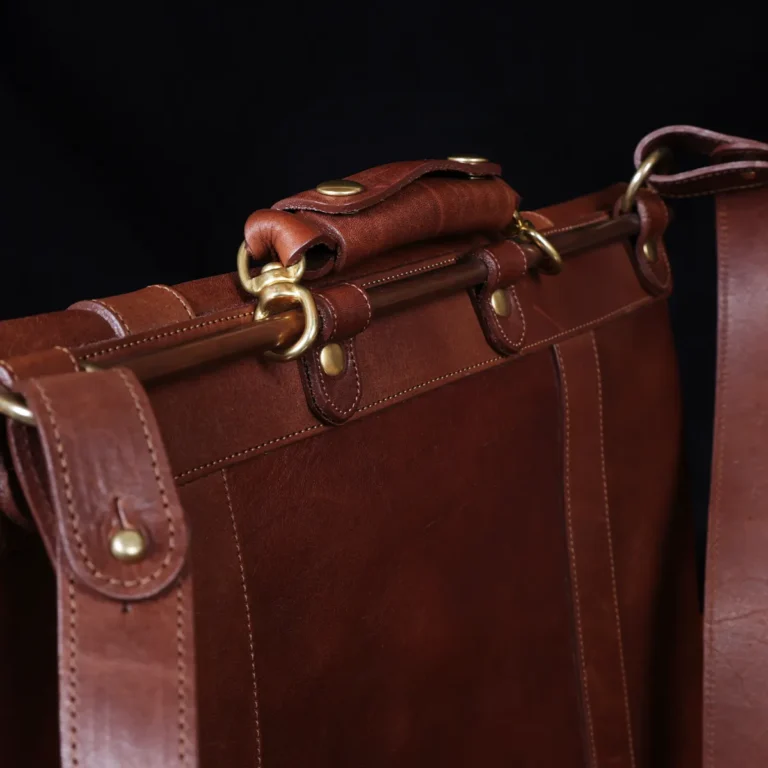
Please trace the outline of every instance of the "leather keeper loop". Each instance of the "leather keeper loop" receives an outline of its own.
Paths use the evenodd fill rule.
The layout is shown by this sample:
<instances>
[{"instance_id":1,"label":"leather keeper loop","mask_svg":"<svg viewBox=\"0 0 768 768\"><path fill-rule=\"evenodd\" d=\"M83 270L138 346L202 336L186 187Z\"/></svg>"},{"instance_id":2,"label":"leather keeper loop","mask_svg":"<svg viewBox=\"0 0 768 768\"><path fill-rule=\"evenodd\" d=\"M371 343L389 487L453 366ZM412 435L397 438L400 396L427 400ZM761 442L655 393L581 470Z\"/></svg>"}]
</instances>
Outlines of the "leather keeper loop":
<instances>
[{"instance_id":1,"label":"leather keeper loop","mask_svg":"<svg viewBox=\"0 0 768 768\"><path fill-rule=\"evenodd\" d=\"M658 295L668 290L672 277L663 238L669 222L669 213L667 207L657 193L647 188L643 188L638 191L635 201L635 207L640 219L640 231L636 239L634 248L630 252L632 262L641 285L652 295ZM618 206L613 214L618 215Z\"/></svg>"},{"instance_id":2,"label":"leather keeper loop","mask_svg":"<svg viewBox=\"0 0 768 768\"><path fill-rule=\"evenodd\" d=\"M370 323L372 318L372 309L370 301L364 289L352 283L345 283L313 292L321 319L320 339L325 342L337 341L350 338L364 331Z\"/></svg>"},{"instance_id":3,"label":"leather keeper loop","mask_svg":"<svg viewBox=\"0 0 768 768\"><path fill-rule=\"evenodd\" d=\"M476 251L472 256L484 262L489 276L484 285L478 288L470 289L469 293L487 340L491 347L501 354L508 355L518 352L525 342L526 324L525 317L514 287L515 282L526 275L529 266L525 252L516 242L508 240L493 244ZM494 308L494 295L497 291L496 304ZM502 313L497 312L499 308L503 309Z\"/></svg>"},{"instance_id":4,"label":"leather keeper loop","mask_svg":"<svg viewBox=\"0 0 768 768\"><path fill-rule=\"evenodd\" d=\"M133 374L122 368L90 373L70 373L27 380L18 387L37 418L36 438L42 445L54 519L36 519L49 551L60 548L77 580L102 595L119 601L147 599L167 589L176 579L185 562L188 545L188 530L161 439L147 396ZM114 535L127 528L138 532L146 543L146 551L137 562L121 562L110 549Z\"/></svg>"},{"instance_id":5,"label":"leather keeper loop","mask_svg":"<svg viewBox=\"0 0 768 768\"><path fill-rule=\"evenodd\" d=\"M319 249L328 253L328 249L333 250L333 241L312 223L302 218L283 211L273 210L258 210L250 215L246 221L244 233L246 243L253 258L257 261L267 259L274 255L286 267L291 266L307 255L313 249Z\"/></svg>"}]
</instances>

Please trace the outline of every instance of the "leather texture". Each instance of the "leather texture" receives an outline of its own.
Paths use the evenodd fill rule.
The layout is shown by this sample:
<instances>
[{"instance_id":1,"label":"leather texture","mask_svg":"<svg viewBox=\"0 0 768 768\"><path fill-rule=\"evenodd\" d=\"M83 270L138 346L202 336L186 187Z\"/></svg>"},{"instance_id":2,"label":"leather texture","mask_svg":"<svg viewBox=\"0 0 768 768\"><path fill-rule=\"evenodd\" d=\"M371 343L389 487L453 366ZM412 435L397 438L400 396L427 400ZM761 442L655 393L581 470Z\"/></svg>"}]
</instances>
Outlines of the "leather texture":
<instances>
[{"instance_id":1,"label":"leather texture","mask_svg":"<svg viewBox=\"0 0 768 768\"><path fill-rule=\"evenodd\" d=\"M680 413L675 356L664 300L672 287L662 240L667 210L653 193L643 194L636 218L614 213L623 185L525 215L567 255L560 276L541 275L539 249L509 240L503 233L519 202L494 167L401 163L354 177L367 187L361 198L320 202L312 192L284 201L248 243L254 256L274 252L290 261L331 239L337 256L319 265L313 285L323 325L318 343L302 361L281 365L247 353L242 334L253 334L253 302L228 275L77 306L64 313L0 323L0 384L28 395L42 429L11 425L6 482L21 520L33 518L54 566L54 585L37 536L12 524L10 561L0 554L0 624L34 636L26 653L16 632L0 631L0 652L17 654L18 670L0 670L0 708L15 715L0 719L0 742L10 765L68 766L398 766L543 765L695 768L700 762L701 630L696 601L691 524L680 498ZM101 560L118 515L108 501L116 495L133 499L124 514L154 542L147 560L131 566ZM162 586L107 588L79 565L77 532L98 571L121 581L148 579L164 561ZM327 377L318 364L319 349L331 340L344 346L347 364L341 377ZM212 343L224 356L173 376L159 353L190 359ZM505 289L516 310L501 322L488 315L491 293ZM659 244L659 260L648 275L638 261L642 238ZM285 340L298 330L289 313L268 325ZM54 632L57 607L61 697L58 703ZM88 525L73 524L69 496ZM39 711L29 701L28 681L39 691ZM154 378L144 392L132 372ZM39 387L52 403L60 440ZM85 363L110 369L85 374ZM59 443L71 477L66 483Z\"/></svg>"}]
</instances>

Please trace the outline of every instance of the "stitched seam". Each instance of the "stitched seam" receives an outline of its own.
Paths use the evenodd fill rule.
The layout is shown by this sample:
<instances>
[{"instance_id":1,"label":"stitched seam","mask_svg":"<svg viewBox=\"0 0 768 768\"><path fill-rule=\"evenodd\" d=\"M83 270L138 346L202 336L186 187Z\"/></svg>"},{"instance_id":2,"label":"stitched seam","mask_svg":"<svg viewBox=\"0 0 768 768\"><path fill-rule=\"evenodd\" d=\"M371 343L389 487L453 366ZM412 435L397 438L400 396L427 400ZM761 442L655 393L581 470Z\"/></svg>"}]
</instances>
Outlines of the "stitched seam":
<instances>
[{"instance_id":1,"label":"stitched seam","mask_svg":"<svg viewBox=\"0 0 768 768\"><path fill-rule=\"evenodd\" d=\"M568 547L572 576L572 588L575 620L579 650L585 716L589 737L589 744L591 752L590 761L592 766L597 766L597 755L589 692L588 672L586 663L577 568L572 516L570 472L570 407L566 371L563 357L558 346L554 346L555 352L559 364L561 376L563 393L563 403L565 422L564 459L564 484Z\"/></svg>"},{"instance_id":2,"label":"stitched seam","mask_svg":"<svg viewBox=\"0 0 768 768\"><path fill-rule=\"evenodd\" d=\"M662 183L667 186L681 185L716 177L742 173L751 170L750 168L728 168L714 171L705 174L697 175L695 171L691 172L695 175L685 179L666 180ZM760 167L755 169L758 172L762 170L766 170L766 164Z\"/></svg>"},{"instance_id":3,"label":"stitched seam","mask_svg":"<svg viewBox=\"0 0 768 768\"><path fill-rule=\"evenodd\" d=\"M90 358L97 357L117 351L141 345L157 340L187 333L200 328L209 326L252 315L253 309L224 317L195 324L195 325L158 334L145 338L113 346L106 349L93 352L83 355L80 359L85 360Z\"/></svg>"},{"instance_id":4,"label":"stitched seam","mask_svg":"<svg viewBox=\"0 0 768 768\"><path fill-rule=\"evenodd\" d=\"M229 509L240 574L241 584L243 591L251 670L254 715L256 738L256 760L257 768L261 768L263 762L262 753L262 740L260 722L260 715L253 628L243 556L228 482L225 468L221 471L227 502Z\"/></svg>"},{"instance_id":5,"label":"stitched seam","mask_svg":"<svg viewBox=\"0 0 768 768\"><path fill-rule=\"evenodd\" d=\"M598 350L594 330L590 334L594 357L597 380L601 473L604 503L604 513L608 543L608 550L611 578L612 596L615 619L625 713L630 762L631 766L635 768L635 755L628 687L619 604L610 511L607 474L605 455L603 390L602 376Z\"/></svg>"},{"instance_id":6,"label":"stitched seam","mask_svg":"<svg viewBox=\"0 0 768 768\"><path fill-rule=\"evenodd\" d=\"M533 342L521 348L521 351L525 351L562 337L579 330L593 326L603 321L653 302L655 299L652 297L645 297L637 301L616 309L607 314L600 317L558 333L544 339Z\"/></svg>"},{"instance_id":7,"label":"stitched seam","mask_svg":"<svg viewBox=\"0 0 768 768\"><path fill-rule=\"evenodd\" d=\"M356 394L353 402L348 409L341 409L337 404L326 388L325 380L326 376L322 369L320 362L320 353L319 349L315 349L313 354L315 359L316 367L321 390L325 398L341 417L345 417L353 411L359 402L361 394L361 383L352 344L348 344L350 359L348 365L354 371L356 382Z\"/></svg>"},{"instance_id":8,"label":"stitched seam","mask_svg":"<svg viewBox=\"0 0 768 768\"><path fill-rule=\"evenodd\" d=\"M367 320L363 328L359 332L363 331L369 326L372 319L372 307L369 298L364 290L359 286L353 283L345 283L345 285L349 285L355 289L360 293L363 298L367 307L368 313Z\"/></svg>"},{"instance_id":9,"label":"stitched seam","mask_svg":"<svg viewBox=\"0 0 768 768\"><path fill-rule=\"evenodd\" d=\"M706 766L715 766L715 721L714 716L717 682L712 658L715 644L714 611L717 596L722 492L726 432L725 428L726 394L728 382L727 366L728 350L728 329L730 325L730 305L728 293L729 273L728 251L730 237L727 208L718 206L718 225L719 277L721 309L719 324L717 369L718 373L716 419L714 436L717 452L715 457L713 505L710 517L710 545L708 557L710 571L708 578L708 593L706 603L706 634L704 692L704 739L706 743Z\"/></svg>"},{"instance_id":10,"label":"stitched seam","mask_svg":"<svg viewBox=\"0 0 768 768\"><path fill-rule=\"evenodd\" d=\"M510 347L514 349L515 345L507 334L499 318L493 309L491 302L491 296L486 297L486 314L492 322L497 332L499 332ZM501 268L497 258L490 249L486 249L484 253L493 263L495 267L497 281L501 276Z\"/></svg>"},{"instance_id":11,"label":"stitched seam","mask_svg":"<svg viewBox=\"0 0 768 768\"><path fill-rule=\"evenodd\" d=\"M155 284L148 287L158 288L167 292L175 298L182 306L190 319L194 319L195 316L188 304L177 291L166 285L160 284Z\"/></svg>"},{"instance_id":12,"label":"stitched seam","mask_svg":"<svg viewBox=\"0 0 768 768\"><path fill-rule=\"evenodd\" d=\"M73 365L75 373L80 370L80 364L73 354L69 349L62 346L57 345L54 349L58 350L68 356Z\"/></svg>"},{"instance_id":13,"label":"stitched seam","mask_svg":"<svg viewBox=\"0 0 768 768\"><path fill-rule=\"evenodd\" d=\"M154 572L145 577L132 580L123 580L108 576L101 572L89 557L81 533L80 518L75 508L71 478L58 423L52 408L51 401L38 379L32 382L38 391L50 421L55 441L55 446L64 483L64 492L70 523L77 548L83 562L94 578L106 581L111 585L118 585L128 588L145 585L157 579L170 562L175 546L175 532L165 489L157 471L156 454L149 438L144 417L133 390L128 383L122 371L118 371L128 387L130 393L134 399L144 429L153 463L153 467L159 485L169 527L169 538L168 551L162 562Z\"/></svg>"},{"instance_id":14,"label":"stitched seam","mask_svg":"<svg viewBox=\"0 0 768 768\"><path fill-rule=\"evenodd\" d=\"M69 718L69 727L71 762L74 767L79 766L78 749L78 732L77 717L78 683L77 648L77 613L76 592L74 579L71 575L68 580L69 614L68 619L67 646L68 665L67 704L67 710Z\"/></svg>"},{"instance_id":15,"label":"stitched seam","mask_svg":"<svg viewBox=\"0 0 768 768\"><path fill-rule=\"evenodd\" d=\"M177 677L178 737L178 751L179 763L183 765L187 764L187 747L189 739L187 732L188 728L186 716L187 707L184 619L183 588L180 580L177 590L176 644L177 656Z\"/></svg>"},{"instance_id":16,"label":"stitched seam","mask_svg":"<svg viewBox=\"0 0 768 768\"><path fill-rule=\"evenodd\" d=\"M454 257L431 264L397 273L386 277L361 283L360 286L364 288L393 281L397 279L405 276L433 270L442 266L457 263L459 256Z\"/></svg>"},{"instance_id":17,"label":"stitched seam","mask_svg":"<svg viewBox=\"0 0 768 768\"><path fill-rule=\"evenodd\" d=\"M336 335L339 331L338 317L333 302L325 296L323 297L330 310L332 316L334 325L332 331L330 335L332 337Z\"/></svg>"},{"instance_id":18,"label":"stitched seam","mask_svg":"<svg viewBox=\"0 0 768 768\"><path fill-rule=\"evenodd\" d=\"M299 435L326 427L321 424L316 424L297 431L233 453L218 459L203 464L176 475L174 479L180 480L196 472L214 467L232 460L246 456L265 447L283 442Z\"/></svg>"},{"instance_id":19,"label":"stitched seam","mask_svg":"<svg viewBox=\"0 0 768 768\"><path fill-rule=\"evenodd\" d=\"M662 196L678 199L706 196L713 194L719 194L725 192L759 188L765 186L765 182L760 182L756 183L711 190L703 190L699 192L685 193L675 193L660 189L659 192Z\"/></svg>"},{"instance_id":20,"label":"stitched seam","mask_svg":"<svg viewBox=\"0 0 768 768\"><path fill-rule=\"evenodd\" d=\"M118 321L123 326L123 330L129 335L131 332L129 325L118 309L112 306L103 300L93 299L92 303L99 305L108 311L113 313Z\"/></svg>"}]
</instances>

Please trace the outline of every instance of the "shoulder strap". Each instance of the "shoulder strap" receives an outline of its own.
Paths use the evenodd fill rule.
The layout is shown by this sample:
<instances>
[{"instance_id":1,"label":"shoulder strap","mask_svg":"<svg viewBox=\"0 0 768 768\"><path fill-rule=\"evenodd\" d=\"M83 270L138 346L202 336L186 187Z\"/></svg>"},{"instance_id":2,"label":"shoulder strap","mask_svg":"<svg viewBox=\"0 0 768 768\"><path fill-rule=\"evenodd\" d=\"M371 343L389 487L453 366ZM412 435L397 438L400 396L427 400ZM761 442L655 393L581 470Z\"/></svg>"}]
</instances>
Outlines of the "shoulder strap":
<instances>
[{"instance_id":1,"label":"shoulder strap","mask_svg":"<svg viewBox=\"0 0 768 768\"><path fill-rule=\"evenodd\" d=\"M707 554L704 639L703 750L705 768L748 768L768 765L768 537L768 346L765 335L768 328L768 145L688 126L674 126L652 133L640 143L635 158L638 167L653 149L665 144L674 153L679 150L704 154L710 163L691 171L668 175L651 175L648 183L665 196L715 195L718 254L718 324L715 420Z\"/></svg>"},{"instance_id":2,"label":"shoulder strap","mask_svg":"<svg viewBox=\"0 0 768 768\"><path fill-rule=\"evenodd\" d=\"M188 552L188 529L154 417L147 396L131 372L119 368L91 373L64 373L25 380L19 387L34 414L38 429L14 425L13 441L25 443L35 461L17 465L23 485L38 490L28 495L31 509L55 567L58 587L60 726L62 763L65 768L99 768L109 765L146 768L197 767L192 591Z\"/></svg>"}]
</instances>

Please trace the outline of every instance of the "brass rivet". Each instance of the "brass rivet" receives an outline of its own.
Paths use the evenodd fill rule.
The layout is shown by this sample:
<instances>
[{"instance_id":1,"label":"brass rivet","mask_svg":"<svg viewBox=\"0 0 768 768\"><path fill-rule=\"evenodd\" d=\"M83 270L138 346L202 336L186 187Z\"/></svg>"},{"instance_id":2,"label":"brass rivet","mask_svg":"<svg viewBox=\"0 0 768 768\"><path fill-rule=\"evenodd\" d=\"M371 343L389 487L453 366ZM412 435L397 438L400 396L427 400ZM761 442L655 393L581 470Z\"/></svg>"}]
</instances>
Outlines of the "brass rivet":
<instances>
[{"instance_id":1,"label":"brass rivet","mask_svg":"<svg viewBox=\"0 0 768 768\"><path fill-rule=\"evenodd\" d=\"M491 296L491 302L493 310L498 316L505 317L509 316L511 312L511 306L508 295L506 290L502 289L496 289Z\"/></svg>"},{"instance_id":2,"label":"brass rivet","mask_svg":"<svg viewBox=\"0 0 768 768\"><path fill-rule=\"evenodd\" d=\"M113 534L110 540L110 551L114 558L122 562L127 563L136 562L144 558L146 547L146 542L142 534L138 531L134 529L122 529Z\"/></svg>"},{"instance_id":3,"label":"brass rivet","mask_svg":"<svg viewBox=\"0 0 768 768\"><path fill-rule=\"evenodd\" d=\"M753 181L757 176L757 172L754 170L746 170L741 173L742 179L749 181Z\"/></svg>"},{"instance_id":4,"label":"brass rivet","mask_svg":"<svg viewBox=\"0 0 768 768\"><path fill-rule=\"evenodd\" d=\"M447 158L448 160L461 163L473 165L486 163L490 161L486 158L479 156L463 155L458 156L451 156Z\"/></svg>"},{"instance_id":5,"label":"brass rivet","mask_svg":"<svg viewBox=\"0 0 768 768\"><path fill-rule=\"evenodd\" d=\"M346 363L345 354L343 349L338 343L330 343L323 347L320 353L320 361L323 371L330 376L338 376L344 371Z\"/></svg>"},{"instance_id":6,"label":"brass rivet","mask_svg":"<svg viewBox=\"0 0 768 768\"><path fill-rule=\"evenodd\" d=\"M341 197L355 195L365 190L365 186L353 180L342 179L340 180L332 180L323 182L317 185L316 191L324 195L334 197Z\"/></svg>"},{"instance_id":7,"label":"brass rivet","mask_svg":"<svg viewBox=\"0 0 768 768\"><path fill-rule=\"evenodd\" d=\"M651 263L655 263L658 259L658 255L656 245L651 241L646 241L642 247L642 251L645 258L647 262Z\"/></svg>"}]
</instances>

